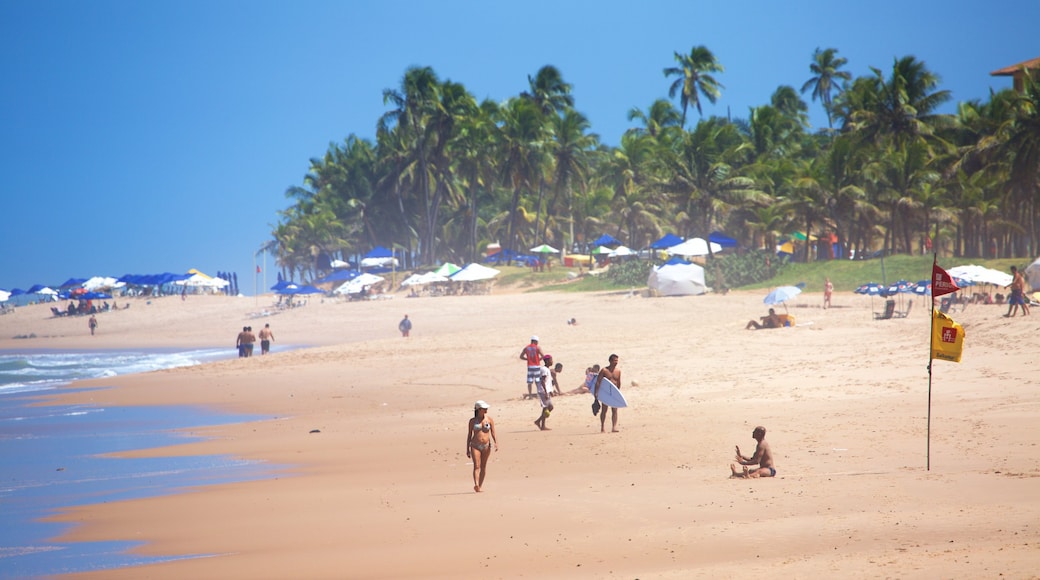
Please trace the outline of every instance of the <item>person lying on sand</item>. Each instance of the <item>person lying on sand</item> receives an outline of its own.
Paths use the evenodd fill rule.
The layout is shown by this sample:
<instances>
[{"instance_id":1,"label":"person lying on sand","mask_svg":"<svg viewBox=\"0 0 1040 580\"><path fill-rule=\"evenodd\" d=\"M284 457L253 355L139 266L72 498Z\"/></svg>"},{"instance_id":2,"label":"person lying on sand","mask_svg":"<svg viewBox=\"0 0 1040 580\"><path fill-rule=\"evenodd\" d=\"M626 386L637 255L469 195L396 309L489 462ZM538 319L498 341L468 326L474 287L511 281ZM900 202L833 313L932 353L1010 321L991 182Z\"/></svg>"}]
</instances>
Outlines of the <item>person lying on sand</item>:
<instances>
[{"instance_id":1,"label":"person lying on sand","mask_svg":"<svg viewBox=\"0 0 1040 580\"><path fill-rule=\"evenodd\" d=\"M735 465L731 463L731 477L742 478L776 477L776 471L769 444L764 440L766 432L765 428L761 426L756 426L751 436L757 441L756 449L752 457L744 457L736 445L736 459L743 467L742 471L738 471ZM752 465L759 465L754 469L748 469Z\"/></svg>"}]
</instances>

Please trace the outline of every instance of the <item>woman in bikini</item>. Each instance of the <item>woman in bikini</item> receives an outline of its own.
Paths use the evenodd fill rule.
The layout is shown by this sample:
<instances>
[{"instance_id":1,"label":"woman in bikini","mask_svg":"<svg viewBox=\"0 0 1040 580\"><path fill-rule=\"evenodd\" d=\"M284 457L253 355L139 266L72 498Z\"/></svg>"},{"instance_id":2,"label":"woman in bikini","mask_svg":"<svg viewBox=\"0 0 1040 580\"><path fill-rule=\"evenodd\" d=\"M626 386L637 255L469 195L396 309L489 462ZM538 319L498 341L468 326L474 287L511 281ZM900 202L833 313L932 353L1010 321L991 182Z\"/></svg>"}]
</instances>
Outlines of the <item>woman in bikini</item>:
<instances>
[{"instance_id":1,"label":"woman in bikini","mask_svg":"<svg viewBox=\"0 0 1040 580\"><path fill-rule=\"evenodd\" d=\"M475 402L474 411L474 417L469 420L467 429L466 456L473 459L473 470L474 492L480 492L486 473L486 467L493 442L495 451L498 451L497 439L493 419L487 416L488 404L482 400Z\"/></svg>"}]
</instances>

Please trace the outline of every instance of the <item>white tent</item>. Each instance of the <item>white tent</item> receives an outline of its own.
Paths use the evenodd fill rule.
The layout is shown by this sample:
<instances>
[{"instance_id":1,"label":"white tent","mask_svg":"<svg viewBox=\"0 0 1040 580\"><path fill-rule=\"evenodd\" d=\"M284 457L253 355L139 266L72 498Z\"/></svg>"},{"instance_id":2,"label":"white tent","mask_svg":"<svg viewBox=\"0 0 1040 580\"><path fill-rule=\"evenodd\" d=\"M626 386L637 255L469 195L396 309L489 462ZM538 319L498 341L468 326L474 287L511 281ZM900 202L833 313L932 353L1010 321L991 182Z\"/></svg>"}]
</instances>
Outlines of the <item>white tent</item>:
<instances>
[{"instance_id":1,"label":"white tent","mask_svg":"<svg viewBox=\"0 0 1040 580\"><path fill-rule=\"evenodd\" d=\"M613 250L608 253L608 257L620 257L631 256L636 254L636 252L629 248L623 245Z\"/></svg>"},{"instance_id":2,"label":"white tent","mask_svg":"<svg viewBox=\"0 0 1040 580\"><path fill-rule=\"evenodd\" d=\"M361 292L364 287L373 285L384 280L383 277L368 273L362 273L353 279L343 284L333 291L337 294L357 294Z\"/></svg>"},{"instance_id":3,"label":"white tent","mask_svg":"<svg viewBox=\"0 0 1040 580\"><path fill-rule=\"evenodd\" d=\"M709 243L705 240L701 238L691 238L677 245L666 249L669 254L679 256L703 256L709 254ZM711 253L717 253L722 251L722 246L714 242L710 242Z\"/></svg>"},{"instance_id":4,"label":"white tent","mask_svg":"<svg viewBox=\"0 0 1040 580\"><path fill-rule=\"evenodd\" d=\"M665 296L697 295L704 294L706 290L704 268L696 264L687 264L681 263L667 264L651 269L647 283L650 289L656 291L658 295Z\"/></svg>"},{"instance_id":5,"label":"white tent","mask_svg":"<svg viewBox=\"0 0 1040 580\"><path fill-rule=\"evenodd\" d=\"M499 274L499 270L487 267L477 263L471 263L462 269L454 274L449 278L453 281L476 281L485 280L493 278Z\"/></svg>"},{"instance_id":6,"label":"white tent","mask_svg":"<svg viewBox=\"0 0 1040 580\"><path fill-rule=\"evenodd\" d=\"M1023 274L1026 277L1027 281L1034 291L1040 291L1040 257L1024 269Z\"/></svg>"}]
</instances>

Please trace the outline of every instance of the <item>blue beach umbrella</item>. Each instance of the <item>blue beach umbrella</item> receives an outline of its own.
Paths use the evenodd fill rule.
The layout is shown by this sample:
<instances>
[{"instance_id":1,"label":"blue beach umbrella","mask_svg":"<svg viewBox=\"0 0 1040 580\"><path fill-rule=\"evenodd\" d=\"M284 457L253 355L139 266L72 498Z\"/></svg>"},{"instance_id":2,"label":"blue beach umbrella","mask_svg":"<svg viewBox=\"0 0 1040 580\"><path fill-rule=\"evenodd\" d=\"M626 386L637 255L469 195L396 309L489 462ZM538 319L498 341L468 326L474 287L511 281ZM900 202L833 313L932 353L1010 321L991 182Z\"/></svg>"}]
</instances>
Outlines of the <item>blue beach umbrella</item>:
<instances>
[{"instance_id":1,"label":"blue beach umbrella","mask_svg":"<svg viewBox=\"0 0 1040 580\"><path fill-rule=\"evenodd\" d=\"M768 293L763 300L764 303L768 305L782 304L787 311L786 302L801 293L801 289L796 286L781 286Z\"/></svg>"},{"instance_id":2,"label":"blue beach umbrella","mask_svg":"<svg viewBox=\"0 0 1040 580\"><path fill-rule=\"evenodd\" d=\"M914 284L911 291L915 294L921 296L927 295L931 295L931 280L921 280Z\"/></svg>"}]
</instances>

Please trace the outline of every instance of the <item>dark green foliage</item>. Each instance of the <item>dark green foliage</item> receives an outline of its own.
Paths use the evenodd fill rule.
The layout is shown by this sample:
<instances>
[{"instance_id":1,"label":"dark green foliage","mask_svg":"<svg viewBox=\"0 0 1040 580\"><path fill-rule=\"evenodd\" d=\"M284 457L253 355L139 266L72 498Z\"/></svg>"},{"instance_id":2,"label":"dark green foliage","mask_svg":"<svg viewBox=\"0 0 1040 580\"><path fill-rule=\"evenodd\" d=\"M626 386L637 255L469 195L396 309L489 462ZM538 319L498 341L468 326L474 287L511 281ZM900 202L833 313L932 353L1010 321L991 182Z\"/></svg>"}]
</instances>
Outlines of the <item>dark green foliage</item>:
<instances>
[{"instance_id":1,"label":"dark green foliage","mask_svg":"<svg viewBox=\"0 0 1040 580\"><path fill-rule=\"evenodd\" d=\"M633 259L620 263L612 264L604 276L613 283L620 286L645 286L651 269L653 265L650 261L644 260Z\"/></svg>"},{"instance_id":2,"label":"dark green foliage","mask_svg":"<svg viewBox=\"0 0 1040 580\"><path fill-rule=\"evenodd\" d=\"M710 259L705 267L706 284L718 292L730 288L739 287L764 281L769 279L781 273L788 264L787 260L778 257L768 250L757 250L738 255L734 254L726 255L717 255Z\"/></svg>"}]
</instances>

